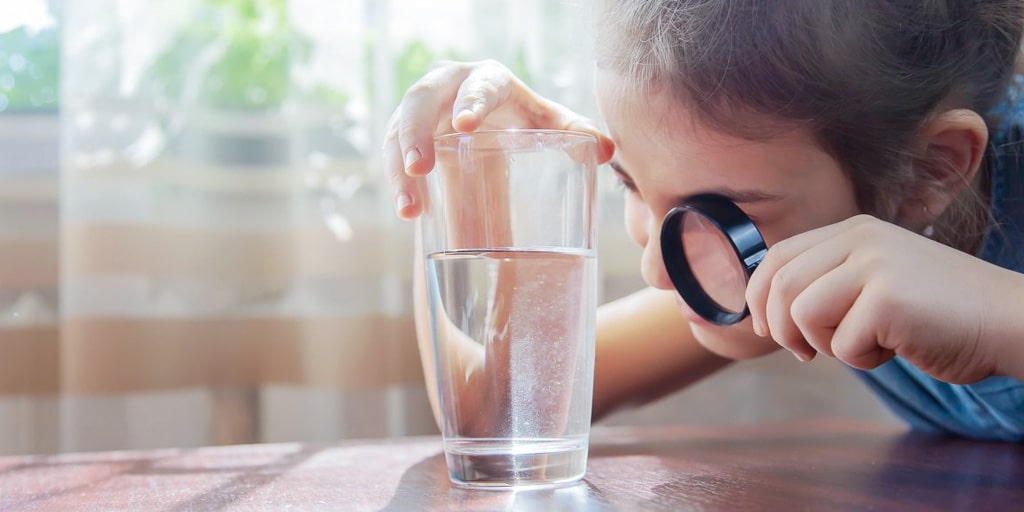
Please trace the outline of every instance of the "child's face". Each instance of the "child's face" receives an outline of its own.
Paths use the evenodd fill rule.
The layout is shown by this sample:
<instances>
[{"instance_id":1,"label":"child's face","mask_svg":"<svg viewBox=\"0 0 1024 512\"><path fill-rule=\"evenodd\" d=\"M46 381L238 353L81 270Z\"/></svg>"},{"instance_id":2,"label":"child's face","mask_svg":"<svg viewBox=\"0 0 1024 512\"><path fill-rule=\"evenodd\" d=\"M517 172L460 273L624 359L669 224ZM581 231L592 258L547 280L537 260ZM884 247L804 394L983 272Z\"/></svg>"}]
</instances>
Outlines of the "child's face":
<instances>
[{"instance_id":1,"label":"child's face","mask_svg":"<svg viewBox=\"0 0 1024 512\"><path fill-rule=\"evenodd\" d=\"M626 223L630 236L644 249L641 268L645 281L655 288L674 289L663 264L658 238L663 216L684 197L700 193L717 193L730 198L756 223L770 248L773 243L804 231L839 221L858 213L852 185L837 161L818 146L806 131L792 131L764 141L750 141L714 131L696 122L683 106L663 92L645 96L623 92L621 76L605 70L597 70L597 94L603 116L617 148L611 163L627 186ZM684 311L693 322L704 322L684 306Z\"/></svg>"}]
</instances>

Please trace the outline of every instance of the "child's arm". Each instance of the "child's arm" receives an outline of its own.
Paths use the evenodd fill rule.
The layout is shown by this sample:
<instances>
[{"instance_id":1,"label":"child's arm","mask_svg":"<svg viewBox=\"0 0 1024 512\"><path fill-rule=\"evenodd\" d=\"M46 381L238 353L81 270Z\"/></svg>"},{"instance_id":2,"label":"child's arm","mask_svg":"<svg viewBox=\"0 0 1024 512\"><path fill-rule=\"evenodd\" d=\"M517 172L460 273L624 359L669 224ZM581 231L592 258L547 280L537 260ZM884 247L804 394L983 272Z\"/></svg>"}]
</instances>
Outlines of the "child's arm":
<instances>
[{"instance_id":1,"label":"child's arm","mask_svg":"<svg viewBox=\"0 0 1024 512\"><path fill-rule=\"evenodd\" d=\"M649 288L601 306L597 316L597 339L593 412L595 421L625 404L643 404L689 385L727 365L731 360L715 355L696 341L676 302L676 293Z\"/></svg>"},{"instance_id":2,"label":"child's arm","mask_svg":"<svg viewBox=\"0 0 1024 512\"><path fill-rule=\"evenodd\" d=\"M602 306L598 310L597 319L593 411L594 421L625 404L639 404L650 401L694 382L725 366L730 360L715 355L696 342L675 301L674 292L647 289ZM433 351L430 342L430 332L423 260L418 256L414 265L414 292L417 335L426 384L435 419L440 425ZM455 351L456 365L472 373L483 369L483 353L475 343L467 340L461 351ZM474 395L475 386L471 385L459 394L462 407L484 407L483 397Z\"/></svg>"},{"instance_id":3,"label":"child's arm","mask_svg":"<svg viewBox=\"0 0 1024 512\"><path fill-rule=\"evenodd\" d=\"M995 347L996 359L996 374L1012 377L1024 381L1024 274L1005 270L1005 288L1001 293L994 290L994 303L1001 306L1000 311L992 314L988 320L985 331L986 342Z\"/></svg>"}]
</instances>

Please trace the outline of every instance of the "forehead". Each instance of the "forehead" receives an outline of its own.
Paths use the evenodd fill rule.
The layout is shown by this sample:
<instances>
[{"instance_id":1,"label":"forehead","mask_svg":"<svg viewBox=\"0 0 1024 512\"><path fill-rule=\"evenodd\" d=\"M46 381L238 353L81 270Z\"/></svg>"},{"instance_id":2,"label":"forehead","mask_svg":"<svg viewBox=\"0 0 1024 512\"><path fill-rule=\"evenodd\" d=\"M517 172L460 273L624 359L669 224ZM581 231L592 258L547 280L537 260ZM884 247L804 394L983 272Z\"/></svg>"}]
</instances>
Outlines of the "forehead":
<instances>
[{"instance_id":1,"label":"forehead","mask_svg":"<svg viewBox=\"0 0 1024 512\"><path fill-rule=\"evenodd\" d=\"M648 87L640 86L616 73L599 69L596 76L597 93L602 113L613 129L630 138L643 138L655 143L667 143L665 149L680 152L701 148L727 150L750 146L778 147L798 143L802 145L814 145L813 138L808 131L784 120L772 120L751 113L735 114L735 121L729 130L713 126L700 116L691 100L683 100L673 95L667 88L654 85Z\"/></svg>"},{"instance_id":2,"label":"forehead","mask_svg":"<svg viewBox=\"0 0 1024 512\"><path fill-rule=\"evenodd\" d=\"M632 174L639 174L641 179L651 179L655 186L676 184L684 172L690 188L728 184L760 185L775 189L779 183L799 179L802 175L824 167L835 167L835 162L816 143L809 131L790 127L784 130L765 124L765 136L754 140L717 130L702 122L688 103L675 98L663 88L652 88L644 92L616 73L599 69L596 76L597 93L603 115L617 147L616 159Z\"/></svg>"}]
</instances>

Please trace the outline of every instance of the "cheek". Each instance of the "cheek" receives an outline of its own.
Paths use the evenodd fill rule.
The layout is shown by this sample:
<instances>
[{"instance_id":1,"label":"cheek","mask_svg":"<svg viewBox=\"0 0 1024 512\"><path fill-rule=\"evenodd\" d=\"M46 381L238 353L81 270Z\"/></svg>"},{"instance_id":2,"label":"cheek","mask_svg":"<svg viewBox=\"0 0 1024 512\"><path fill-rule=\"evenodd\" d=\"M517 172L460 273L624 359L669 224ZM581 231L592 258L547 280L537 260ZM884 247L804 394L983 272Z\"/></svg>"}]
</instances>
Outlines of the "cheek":
<instances>
[{"instance_id":1,"label":"cheek","mask_svg":"<svg viewBox=\"0 0 1024 512\"><path fill-rule=\"evenodd\" d=\"M769 247L780 241L805 232L842 221L860 213L852 188L848 189L837 189L809 198L763 226L762 232Z\"/></svg>"},{"instance_id":2,"label":"cheek","mask_svg":"<svg viewBox=\"0 0 1024 512\"><path fill-rule=\"evenodd\" d=\"M630 195L627 197L624 212L626 229L628 234L637 245L641 247L646 247L649 236L649 210L643 202Z\"/></svg>"}]
</instances>

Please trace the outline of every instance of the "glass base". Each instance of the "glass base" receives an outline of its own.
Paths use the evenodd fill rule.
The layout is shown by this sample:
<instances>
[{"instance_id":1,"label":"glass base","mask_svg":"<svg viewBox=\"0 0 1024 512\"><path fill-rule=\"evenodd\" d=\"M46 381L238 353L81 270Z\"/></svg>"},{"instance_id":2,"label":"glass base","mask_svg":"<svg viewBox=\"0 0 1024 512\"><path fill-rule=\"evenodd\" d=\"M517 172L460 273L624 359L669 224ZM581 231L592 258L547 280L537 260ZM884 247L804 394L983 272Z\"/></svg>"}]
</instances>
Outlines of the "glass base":
<instances>
[{"instance_id":1,"label":"glass base","mask_svg":"<svg viewBox=\"0 0 1024 512\"><path fill-rule=\"evenodd\" d=\"M446 442L446 457L450 479L455 486L466 488L502 490L555 487L571 484L581 480L585 472L587 457L587 438L561 439L491 439L455 440Z\"/></svg>"}]
</instances>

